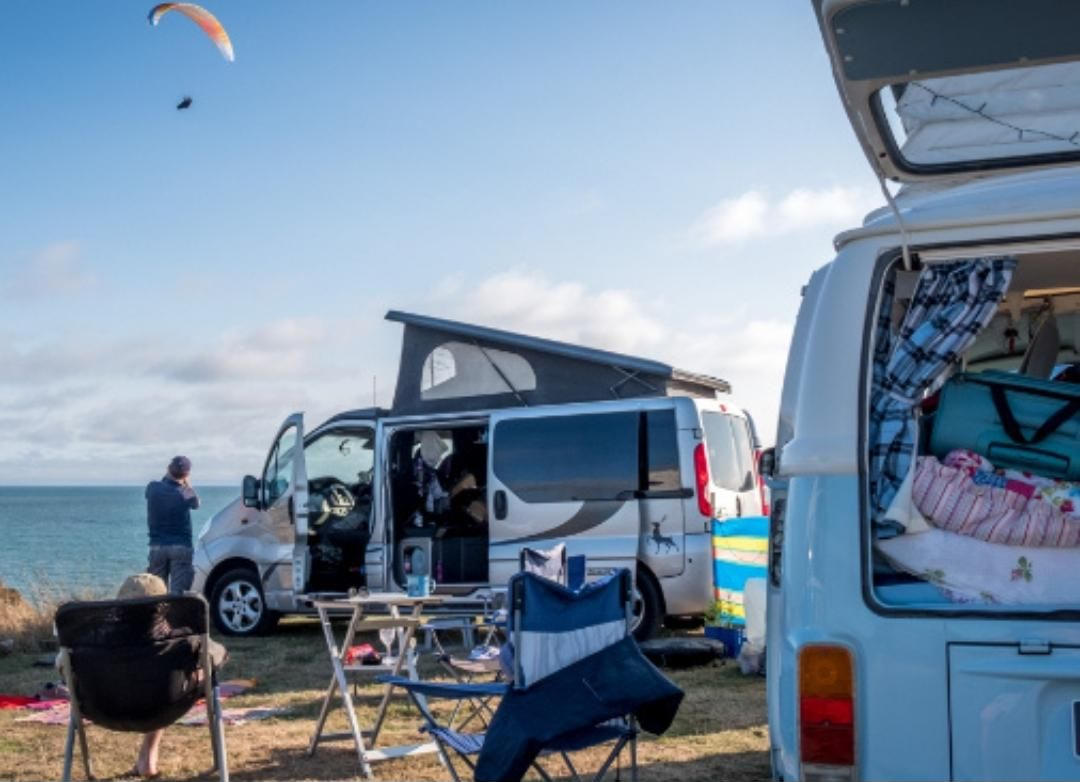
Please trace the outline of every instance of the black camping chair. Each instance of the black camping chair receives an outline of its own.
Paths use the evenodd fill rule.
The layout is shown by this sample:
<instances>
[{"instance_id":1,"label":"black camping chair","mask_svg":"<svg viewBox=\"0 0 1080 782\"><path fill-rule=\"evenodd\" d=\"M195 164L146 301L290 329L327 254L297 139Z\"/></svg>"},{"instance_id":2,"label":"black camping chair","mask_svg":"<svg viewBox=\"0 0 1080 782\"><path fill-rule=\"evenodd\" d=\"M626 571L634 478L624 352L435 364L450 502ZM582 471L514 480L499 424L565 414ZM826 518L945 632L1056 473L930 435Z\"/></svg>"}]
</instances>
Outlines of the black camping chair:
<instances>
[{"instance_id":1,"label":"black camping chair","mask_svg":"<svg viewBox=\"0 0 1080 782\"><path fill-rule=\"evenodd\" d=\"M87 778L93 777L83 718L109 730L144 733L164 728L181 718L201 697L205 697L214 760L221 782L229 781L215 667L210 652L208 604L201 596L191 594L105 601L65 603L58 608L54 622L60 648L59 662L70 692L70 713L62 779L70 781L75 739L77 734Z\"/></svg>"}]
</instances>

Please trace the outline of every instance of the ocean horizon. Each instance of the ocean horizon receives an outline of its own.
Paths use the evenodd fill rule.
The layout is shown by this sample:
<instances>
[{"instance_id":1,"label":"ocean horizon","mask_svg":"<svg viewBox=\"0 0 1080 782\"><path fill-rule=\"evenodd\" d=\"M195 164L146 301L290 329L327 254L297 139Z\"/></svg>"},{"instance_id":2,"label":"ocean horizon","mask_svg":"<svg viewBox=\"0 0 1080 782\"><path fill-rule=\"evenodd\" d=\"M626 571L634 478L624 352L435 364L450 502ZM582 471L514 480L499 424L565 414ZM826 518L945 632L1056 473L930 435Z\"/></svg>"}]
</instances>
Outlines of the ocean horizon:
<instances>
[{"instance_id":1,"label":"ocean horizon","mask_svg":"<svg viewBox=\"0 0 1080 782\"><path fill-rule=\"evenodd\" d=\"M111 597L127 575L146 570L148 546L144 492L145 484L114 485L0 485L0 581L18 590L28 599L59 599L70 596ZM201 507L191 513L194 537L212 515L239 495L239 485L195 485L201 499Z\"/></svg>"}]
</instances>

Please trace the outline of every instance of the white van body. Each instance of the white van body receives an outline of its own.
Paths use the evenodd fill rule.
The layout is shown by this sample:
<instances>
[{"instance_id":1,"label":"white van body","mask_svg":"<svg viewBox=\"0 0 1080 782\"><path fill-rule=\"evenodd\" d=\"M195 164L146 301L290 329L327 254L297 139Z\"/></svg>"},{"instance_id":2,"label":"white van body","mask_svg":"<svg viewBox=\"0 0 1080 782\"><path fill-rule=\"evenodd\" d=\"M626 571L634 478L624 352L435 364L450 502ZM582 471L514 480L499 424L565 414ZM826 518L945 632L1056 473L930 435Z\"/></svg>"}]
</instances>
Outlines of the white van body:
<instances>
[{"instance_id":1,"label":"white van body","mask_svg":"<svg viewBox=\"0 0 1080 782\"><path fill-rule=\"evenodd\" d=\"M1060 40L1053 28L1072 29L1076 11L1043 3L895 2L814 2L846 109L876 173L905 182L895 201L902 225L889 207L872 212L861 226L837 236L835 258L815 272L804 290L785 374L775 454L767 618L768 714L774 779L788 780L1080 780L1080 593L1072 604L1009 605L930 598L934 578L927 575L922 596L892 597L880 586L868 500L868 403L875 319L885 273L903 267L904 245L916 269L951 259L1006 255L1020 259L999 315L1008 319L1035 303L1074 319L1077 306L1067 280L1080 287L1080 169L1071 150L1033 148L1001 154L990 147L1020 142L1004 136L982 140L985 148L950 167L947 156L964 146L963 122L955 122L929 146L904 147L881 118L875 91L890 83L999 74L1010 83L1012 72L1040 63L1040 44ZM804 697L800 654L819 646L845 651L851 666L850 700L854 743L851 762L807 761L801 723L814 704ZM978 130L997 107L993 120L1027 128L1039 120L1017 107L1032 95L1012 82L1015 93L995 103L992 85L975 100L953 94L938 101L946 109L962 102ZM1052 64L1077 58L1075 50L1054 49L1044 56ZM1024 57L981 51L982 45L1025 50ZM1072 123L1080 100L1056 104ZM1068 351L1062 344L1061 362L1076 361L1076 341ZM896 63L867 63L868 51ZM916 121L906 127L913 138L921 129Z\"/></svg>"},{"instance_id":2,"label":"white van body","mask_svg":"<svg viewBox=\"0 0 1080 782\"><path fill-rule=\"evenodd\" d=\"M546 548L565 542L569 556L585 555L590 578L624 566L636 574L635 626L640 636L654 633L665 615L703 615L713 605L711 519L761 514L762 506L751 420L725 393L710 398L679 395L399 416L375 409L342 413L307 433L301 413L288 417L279 430L258 480L258 499L247 504L240 498L212 517L197 538L194 589L206 594L220 628L235 635L265 630L280 613L308 612L312 598L362 585L373 590L404 590L411 549L421 548L448 610L473 609L518 570L521 547ZM477 491L471 509L486 520L463 531L415 526L424 514L415 490L422 447L441 448L439 470L458 460L468 464L468 485ZM353 542L333 543L337 520L354 518L368 533L361 580L319 564L327 538L345 559Z\"/></svg>"}]
</instances>

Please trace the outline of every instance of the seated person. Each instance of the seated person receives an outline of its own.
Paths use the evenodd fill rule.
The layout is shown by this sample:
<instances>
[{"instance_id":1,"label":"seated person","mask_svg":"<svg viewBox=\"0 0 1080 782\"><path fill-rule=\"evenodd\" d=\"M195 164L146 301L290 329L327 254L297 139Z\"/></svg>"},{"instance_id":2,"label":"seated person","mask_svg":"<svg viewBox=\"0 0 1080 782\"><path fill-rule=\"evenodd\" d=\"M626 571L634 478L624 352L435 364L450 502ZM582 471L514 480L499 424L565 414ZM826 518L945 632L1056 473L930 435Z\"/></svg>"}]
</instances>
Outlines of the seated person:
<instances>
[{"instance_id":1,"label":"seated person","mask_svg":"<svg viewBox=\"0 0 1080 782\"><path fill-rule=\"evenodd\" d=\"M143 735L143 740L134 766L129 775L150 778L159 776L158 765L159 751L164 729L160 729ZM156 576L148 573L141 573L127 577L116 596L119 601L135 598L167 595L168 591L163 580ZM227 658L227 652L223 645L211 640L209 653L215 668L222 666Z\"/></svg>"}]
</instances>

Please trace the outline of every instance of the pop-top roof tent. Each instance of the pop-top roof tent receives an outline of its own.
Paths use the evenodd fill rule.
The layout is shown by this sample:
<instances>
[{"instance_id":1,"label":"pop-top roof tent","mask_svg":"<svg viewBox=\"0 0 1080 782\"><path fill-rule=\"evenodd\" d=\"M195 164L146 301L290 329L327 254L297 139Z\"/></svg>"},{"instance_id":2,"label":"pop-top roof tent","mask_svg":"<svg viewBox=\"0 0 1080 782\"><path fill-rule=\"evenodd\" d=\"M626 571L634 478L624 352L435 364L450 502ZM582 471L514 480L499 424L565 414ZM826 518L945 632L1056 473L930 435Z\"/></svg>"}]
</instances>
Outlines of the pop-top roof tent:
<instances>
[{"instance_id":1,"label":"pop-top roof tent","mask_svg":"<svg viewBox=\"0 0 1080 782\"><path fill-rule=\"evenodd\" d=\"M448 320L390 310L385 319L404 324L401 359L392 410L393 415L405 415L632 398L678 395L713 398L732 389L726 381L677 369L657 361Z\"/></svg>"}]
</instances>

